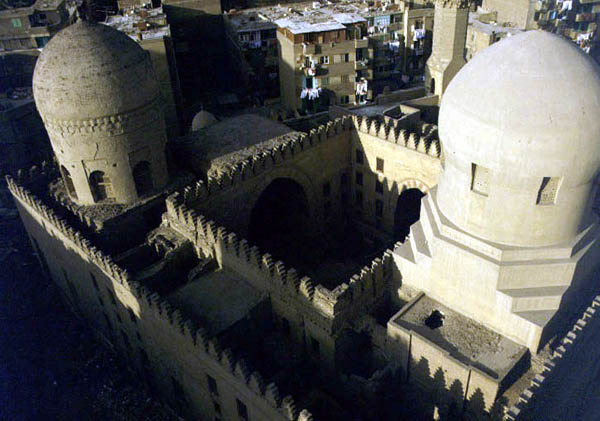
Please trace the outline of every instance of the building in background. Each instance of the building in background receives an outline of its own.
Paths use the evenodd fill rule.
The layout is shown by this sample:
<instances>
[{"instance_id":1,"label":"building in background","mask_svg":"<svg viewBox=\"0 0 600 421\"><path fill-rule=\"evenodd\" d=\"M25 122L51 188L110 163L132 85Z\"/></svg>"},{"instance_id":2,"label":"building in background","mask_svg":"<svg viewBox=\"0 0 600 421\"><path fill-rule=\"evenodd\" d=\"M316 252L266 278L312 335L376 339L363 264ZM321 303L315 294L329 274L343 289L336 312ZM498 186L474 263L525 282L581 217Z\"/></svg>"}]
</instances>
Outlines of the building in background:
<instances>
[{"instance_id":1,"label":"building in background","mask_svg":"<svg viewBox=\"0 0 600 421\"><path fill-rule=\"evenodd\" d=\"M75 13L75 7L67 7L66 0L38 0L25 7L11 7L9 2L3 3L0 13L0 51L10 51L43 48L53 35L74 21Z\"/></svg>"},{"instance_id":2,"label":"building in background","mask_svg":"<svg viewBox=\"0 0 600 421\"><path fill-rule=\"evenodd\" d=\"M276 25L279 50L279 81L282 105L289 110L313 110L321 109L328 104L354 104L357 96L371 99L385 88L397 89L403 86L408 77L418 76L423 73L425 62L430 53L433 24L433 8L416 6L403 2L397 4L342 1L325 5L318 2L269 7L229 13L226 17L241 51L246 55L249 50L263 48L266 34L257 32L262 28L270 30ZM271 56L263 54L254 64L245 64L250 69L264 67L266 62L271 65ZM272 42L267 38L266 45Z\"/></svg>"},{"instance_id":3,"label":"building in background","mask_svg":"<svg viewBox=\"0 0 600 421\"><path fill-rule=\"evenodd\" d=\"M159 81L168 133L172 137L180 134L181 120L181 91L172 40L170 27L167 21L167 17L162 8L148 8L139 6L121 10L119 15L108 16L104 24L105 24L125 33L149 52Z\"/></svg>"}]
</instances>

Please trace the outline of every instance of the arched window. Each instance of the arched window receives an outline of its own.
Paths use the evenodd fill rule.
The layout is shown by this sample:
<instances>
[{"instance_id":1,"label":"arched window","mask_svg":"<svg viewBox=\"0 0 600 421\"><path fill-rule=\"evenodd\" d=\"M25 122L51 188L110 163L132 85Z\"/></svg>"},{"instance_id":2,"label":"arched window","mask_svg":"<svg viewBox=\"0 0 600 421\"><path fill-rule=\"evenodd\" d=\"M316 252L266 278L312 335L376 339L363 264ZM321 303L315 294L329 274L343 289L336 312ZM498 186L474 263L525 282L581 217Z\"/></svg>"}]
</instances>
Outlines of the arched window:
<instances>
[{"instance_id":1,"label":"arched window","mask_svg":"<svg viewBox=\"0 0 600 421\"><path fill-rule=\"evenodd\" d=\"M154 188L153 184L151 168L150 163L146 161L142 161L135 165L133 172L133 176L136 189L138 196L142 196L147 194L151 192Z\"/></svg>"},{"instance_id":2,"label":"arched window","mask_svg":"<svg viewBox=\"0 0 600 421\"><path fill-rule=\"evenodd\" d=\"M73 198L74 199L78 199L77 194L75 190L71 175L65 166L61 166L61 172L65 183L65 187L69 196Z\"/></svg>"},{"instance_id":3,"label":"arched window","mask_svg":"<svg viewBox=\"0 0 600 421\"><path fill-rule=\"evenodd\" d=\"M95 171L91 173L89 178L91 191L95 202L98 202L114 196L113 193L112 184L109 177L105 175L103 171Z\"/></svg>"}]
</instances>

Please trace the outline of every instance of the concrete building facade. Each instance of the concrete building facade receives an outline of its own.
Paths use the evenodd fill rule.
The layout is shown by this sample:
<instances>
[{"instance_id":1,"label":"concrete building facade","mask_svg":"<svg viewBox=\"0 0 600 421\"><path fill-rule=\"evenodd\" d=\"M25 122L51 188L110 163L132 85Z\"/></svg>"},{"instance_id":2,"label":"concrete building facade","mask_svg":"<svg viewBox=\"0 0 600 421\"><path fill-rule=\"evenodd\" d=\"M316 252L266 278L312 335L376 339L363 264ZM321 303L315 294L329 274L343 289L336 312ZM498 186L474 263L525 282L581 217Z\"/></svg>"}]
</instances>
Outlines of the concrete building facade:
<instances>
[{"instance_id":1,"label":"concrete building facade","mask_svg":"<svg viewBox=\"0 0 600 421\"><path fill-rule=\"evenodd\" d=\"M433 38L433 49L425 70L426 88L432 93L441 97L454 76L465 64L465 47L468 21L469 5L467 1L444 1L435 2L435 24Z\"/></svg>"}]
</instances>

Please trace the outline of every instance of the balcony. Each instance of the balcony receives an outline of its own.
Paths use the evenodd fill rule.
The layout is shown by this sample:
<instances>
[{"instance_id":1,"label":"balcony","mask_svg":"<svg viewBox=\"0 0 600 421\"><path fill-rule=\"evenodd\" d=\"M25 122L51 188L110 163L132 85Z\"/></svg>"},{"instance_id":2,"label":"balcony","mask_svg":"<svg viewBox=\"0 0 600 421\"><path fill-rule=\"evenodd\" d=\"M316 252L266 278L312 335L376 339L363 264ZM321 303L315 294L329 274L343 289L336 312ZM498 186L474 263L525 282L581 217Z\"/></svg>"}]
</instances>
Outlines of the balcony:
<instances>
[{"instance_id":1,"label":"balcony","mask_svg":"<svg viewBox=\"0 0 600 421\"><path fill-rule=\"evenodd\" d=\"M359 60L355 61L355 70L362 70L367 69L369 64L369 60L367 59L361 59L363 60Z\"/></svg>"},{"instance_id":2,"label":"balcony","mask_svg":"<svg viewBox=\"0 0 600 421\"><path fill-rule=\"evenodd\" d=\"M575 16L575 22L593 22L595 19L595 13L580 13Z\"/></svg>"},{"instance_id":3,"label":"balcony","mask_svg":"<svg viewBox=\"0 0 600 421\"><path fill-rule=\"evenodd\" d=\"M319 64L314 64L316 65L308 66L302 66L303 75L306 77L323 76L328 74L330 70L326 67L322 66Z\"/></svg>"},{"instance_id":4,"label":"balcony","mask_svg":"<svg viewBox=\"0 0 600 421\"><path fill-rule=\"evenodd\" d=\"M363 48L367 48L368 46L368 39L366 38L362 38L364 39L356 39L355 42L355 47L356 49Z\"/></svg>"}]
</instances>

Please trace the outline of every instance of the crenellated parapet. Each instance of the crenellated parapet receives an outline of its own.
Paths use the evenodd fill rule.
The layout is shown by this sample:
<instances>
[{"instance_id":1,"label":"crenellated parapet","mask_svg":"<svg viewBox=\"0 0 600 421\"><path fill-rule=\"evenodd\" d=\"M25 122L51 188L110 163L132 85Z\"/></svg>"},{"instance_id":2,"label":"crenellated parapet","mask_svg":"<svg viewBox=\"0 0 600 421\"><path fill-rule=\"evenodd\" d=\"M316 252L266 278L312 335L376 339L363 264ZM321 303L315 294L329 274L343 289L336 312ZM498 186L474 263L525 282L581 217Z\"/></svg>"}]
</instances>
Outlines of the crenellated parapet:
<instances>
[{"instance_id":1,"label":"crenellated parapet","mask_svg":"<svg viewBox=\"0 0 600 421\"><path fill-rule=\"evenodd\" d=\"M182 343L217 363L231 380L245 385L268 405L281 414L283 419L302 421L308 421L314 419L308 410L297 411L294 399L290 396L281 398L276 384L272 383L265 385L263 378L257 371L251 372L244 360L234 356L230 349L222 349L218 338L209 336L206 330L191 320L184 317L181 312L155 292L135 280L108 255L97 248L78 231L72 228L64 219L59 217L54 211L12 177L7 175L6 180L9 188L15 198L31 209L33 215L43 220L44 225L48 231L56 230L76 247L85 258L99 268L111 279L137 298L141 313L163 324L166 332L183 337ZM203 234L211 236L216 241L222 241L225 232L216 228L215 223L205 223ZM265 260L266 268L270 266L266 257Z\"/></svg>"},{"instance_id":2,"label":"crenellated parapet","mask_svg":"<svg viewBox=\"0 0 600 421\"><path fill-rule=\"evenodd\" d=\"M517 420L522 412L531 410L531 404L535 401L535 397L543 393L545 387L552 382L561 381L561 379L557 379L554 370L557 365L562 364L573 364L568 360L574 353L581 352L576 348L581 339L584 334L593 335L598 334L588 327L600 313L600 296L596 296L570 330L565 335L551 354L549 360L544 363L540 372L534 375L529 386L520 394L519 399L507 412L506 417L507 420ZM552 385L548 387L556 387L556 385Z\"/></svg>"},{"instance_id":3,"label":"crenellated parapet","mask_svg":"<svg viewBox=\"0 0 600 421\"><path fill-rule=\"evenodd\" d=\"M435 4L439 4L443 7L446 8L465 9L470 7L471 1L469 0L435 0Z\"/></svg>"},{"instance_id":4,"label":"crenellated parapet","mask_svg":"<svg viewBox=\"0 0 600 421\"><path fill-rule=\"evenodd\" d=\"M416 151L433 157L440 158L442 150L437 133L437 128L433 125L423 125L419 133L400 128L392 119L386 119L382 120L363 116L352 116L353 123L357 131L371 135L378 138Z\"/></svg>"},{"instance_id":5,"label":"crenellated parapet","mask_svg":"<svg viewBox=\"0 0 600 421\"><path fill-rule=\"evenodd\" d=\"M166 223L193 242L198 250L205 255L213 257L222 265L230 266L257 282L256 287L274 294L278 294L294 300L303 311L311 311L319 317L312 318L324 329L330 332L340 327L343 323L370 306L383 296L388 281L391 275L391 251L386 251L382 257L374 259L370 266L364 267L348 281L331 290L307 277L300 277L295 269L289 268L281 261L274 261L270 254L261 252L258 247L252 245L245 239L241 238L187 207L180 193L176 193L167 198Z\"/></svg>"},{"instance_id":6,"label":"crenellated parapet","mask_svg":"<svg viewBox=\"0 0 600 421\"><path fill-rule=\"evenodd\" d=\"M301 134L295 138L290 138L268 150L252 156L234 165L229 166L217 176L209 176L206 181L201 180L183 189L183 197L186 204L190 204L207 198L213 194L233 187L244 181L269 171L274 167L288 162L296 158L301 154L335 138L340 134L353 128L352 121L349 116L344 116L311 130L310 132Z\"/></svg>"}]
</instances>

